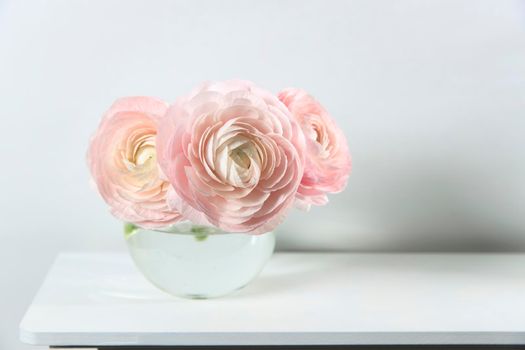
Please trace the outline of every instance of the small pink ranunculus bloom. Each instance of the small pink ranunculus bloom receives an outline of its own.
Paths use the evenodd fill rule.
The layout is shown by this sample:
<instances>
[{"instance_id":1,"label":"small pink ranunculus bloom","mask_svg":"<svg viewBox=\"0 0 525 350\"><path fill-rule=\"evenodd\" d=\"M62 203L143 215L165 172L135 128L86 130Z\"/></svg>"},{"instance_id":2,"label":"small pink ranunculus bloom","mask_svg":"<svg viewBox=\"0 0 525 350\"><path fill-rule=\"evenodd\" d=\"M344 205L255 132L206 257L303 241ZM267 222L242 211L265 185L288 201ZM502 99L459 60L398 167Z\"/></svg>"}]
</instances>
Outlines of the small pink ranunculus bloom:
<instances>
[{"instance_id":1,"label":"small pink ranunculus bloom","mask_svg":"<svg viewBox=\"0 0 525 350\"><path fill-rule=\"evenodd\" d=\"M351 159L346 139L342 131L322 106L313 97L303 90L289 87L278 94L279 99L285 104L295 119L300 125L304 133L306 141L305 171L297 195L297 204L299 208L309 209L311 205L323 205L328 202L327 193L336 193L341 191L345 188L351 169Z\"/></svg>"},{"instance_id":2,"label":"small pink ranunculus bloom","mask_svg":"<svg viewBox=\"0 0 525 350\"><path fill-rule=\"evenodd\" d=\"M105 114L90 144L87 160L93 178L101 195L110 207L112 214L122 220L147 228L158 228L167 226L181 220L180 214L167 206L166 195L170 185L163 177L157 163L156 150L156 137L158 125L166 111L168 106L165 102L149 97L128 97L118 99Z\"/></svg>"},{"instance_id":3,"label":"small pink ranunculus bloom","mask_svg":"<svg viewBox=\"0 0 525 350\"><path fill-rule=\"evenodd\" d=\"M304 136L298 124L292 119L288 110L273 94L245 81L207 82L186 96L179 99L170 107L160 126L157 138L159 163L174 189L169 198L170 205L188 219L199 224L211 224L225 231L258 234L272 230L281 222L292 204L303 174L304 160Z\"/></svg>"}]
</instances>

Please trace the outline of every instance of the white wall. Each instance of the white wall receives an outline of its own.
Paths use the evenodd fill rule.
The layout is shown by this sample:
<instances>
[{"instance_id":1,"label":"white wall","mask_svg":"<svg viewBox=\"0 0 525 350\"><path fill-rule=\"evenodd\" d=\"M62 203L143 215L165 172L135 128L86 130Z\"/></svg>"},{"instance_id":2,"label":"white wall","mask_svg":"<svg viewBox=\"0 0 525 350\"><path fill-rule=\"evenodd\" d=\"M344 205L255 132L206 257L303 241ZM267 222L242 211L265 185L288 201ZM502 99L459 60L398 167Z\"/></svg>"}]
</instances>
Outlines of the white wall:
<instances>
[{"instance_id":1,"label":"white wall","mask_svg":"<svg viewBox=\"0 0 525 350\"><path fill-rule=\"evenodd\" d=\"M201 1L0 1L0 183L2 187L0 199L1 238L0 263L0 349L26 349L17 342L17 324L56 253L67 250L124 250L120 224L107 213L104 203L90 187L84 159L88 138L96 127L101 113L120 95L154 95L171 101L204 79L248 78L274 91L291 85L305 88L322 100L347 134L354 159L354 171L346 193L332 197L331 205L304 213L295 212L282 227L279 244L282 249L419 250L525 250L525 2L510 1Z\"/></svg>"}]
</instances>

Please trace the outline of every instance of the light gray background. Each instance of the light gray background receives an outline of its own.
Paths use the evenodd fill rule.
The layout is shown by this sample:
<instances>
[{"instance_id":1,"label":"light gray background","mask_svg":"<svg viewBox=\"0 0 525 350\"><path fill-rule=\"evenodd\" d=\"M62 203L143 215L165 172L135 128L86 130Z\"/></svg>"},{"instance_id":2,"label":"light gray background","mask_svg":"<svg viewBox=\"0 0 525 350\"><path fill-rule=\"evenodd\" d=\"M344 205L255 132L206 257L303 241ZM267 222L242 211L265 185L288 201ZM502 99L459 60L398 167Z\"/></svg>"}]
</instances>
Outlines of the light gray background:
<instances>
[{"instance_id":1,"label":"light gray background","mask_svg":"<svg viewBox=\"0 0 525 350\"><path fill-rule=\"evenodd\" d=\"M0 239L0 349L26 349L17 342L17 324L57 252L67 250L124 250L120 223L108 214L105 204L91 188L85 161L86 147L103 111L120 95L153 95L170 101L203 80L241 78L252 80L275 92L287 86L303 87L319 98L338 121L348 137L355 167L346 192L332 197L329 205L306 214L295 212L281 228L278 246L282 249L320 249L436 251L525 250L525 3L516 1L240 1L0 1L0 138L1 156Z\"/></svg>"}]
</instances>

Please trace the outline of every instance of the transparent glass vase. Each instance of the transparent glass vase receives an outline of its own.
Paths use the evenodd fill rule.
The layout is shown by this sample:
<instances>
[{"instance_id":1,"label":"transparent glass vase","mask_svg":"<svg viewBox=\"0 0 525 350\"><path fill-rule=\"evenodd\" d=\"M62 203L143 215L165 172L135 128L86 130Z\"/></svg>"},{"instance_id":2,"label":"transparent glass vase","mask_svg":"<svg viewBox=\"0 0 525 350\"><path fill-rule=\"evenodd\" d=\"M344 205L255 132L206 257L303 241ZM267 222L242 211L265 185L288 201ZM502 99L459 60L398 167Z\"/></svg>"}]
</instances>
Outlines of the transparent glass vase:
<instances>
[{"instance_id":1,"label":"transparent glass vase","mask_svg":"<svg viewBox=\"0 0 525 350\"><path fill-rule=\"evenodd\" d=\"M213 227L196 225L186 221L160 230L152 230L140 228L130 224L126 224L125 229L126 242L135 265L150 282L160 289L170 294L182 297L198 299L217 297L228 294L245 286L257 276L273 253L275 242L275 235L271 232L259 235L251 235L243 233L228 233Z\"/></svg>"}]
</instances>

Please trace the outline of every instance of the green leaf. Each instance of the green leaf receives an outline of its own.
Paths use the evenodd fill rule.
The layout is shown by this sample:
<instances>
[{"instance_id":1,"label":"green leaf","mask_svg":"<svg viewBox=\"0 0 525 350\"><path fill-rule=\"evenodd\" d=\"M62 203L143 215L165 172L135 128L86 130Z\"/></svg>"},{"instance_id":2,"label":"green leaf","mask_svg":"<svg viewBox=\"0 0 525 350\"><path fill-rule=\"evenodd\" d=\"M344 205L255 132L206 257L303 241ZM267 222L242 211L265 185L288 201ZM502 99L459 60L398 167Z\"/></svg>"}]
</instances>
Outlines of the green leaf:
<instances>
[{"instance_id":1,"label":"green leaf","mask_svg":"<svg viewBox=\"0 0 525 350\"><path fill-rule=\"evenodd\" d=\"M210 228L206 226L193 225L191 229L191 232L194 234L194 238L198 241L203 241L207 239L208 235L210 232Z\"/></svg>"},{"instance_id":2,"label":"green leaf","mask_svg":"<svg viewBox=\"0 0 525 350\"><path fill-rule=\"evenodd\" d=\"M205 233L198 233L194 235L194 238L198 241L203 241L207 239L209 235Z\"/></svg>"},{"instance_id":3,"label":"green leaf","mask_svg":"<svg viewBox=\"0 0 525 350\"><path fill-rule=\"evenodd\" d=\"M127 239L132 235L138 231L138 229L140 228L132 223L125 222L127 223L124 223L124 233L125 239Z\"/></svg>"}]
</instances>

